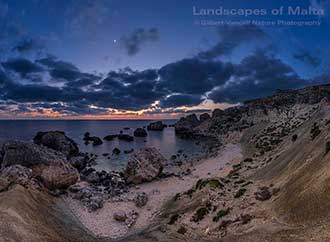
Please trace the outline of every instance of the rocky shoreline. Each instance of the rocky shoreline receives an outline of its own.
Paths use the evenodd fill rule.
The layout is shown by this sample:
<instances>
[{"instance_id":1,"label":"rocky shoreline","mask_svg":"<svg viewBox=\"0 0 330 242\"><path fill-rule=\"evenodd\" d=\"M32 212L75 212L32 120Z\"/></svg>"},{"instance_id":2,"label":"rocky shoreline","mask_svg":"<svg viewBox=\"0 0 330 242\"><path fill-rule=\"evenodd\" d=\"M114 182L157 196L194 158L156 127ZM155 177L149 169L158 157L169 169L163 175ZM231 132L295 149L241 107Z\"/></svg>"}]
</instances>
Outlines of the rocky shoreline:
<instances>
[{"instance_id":1,"label":"rocky shoreline","mask_svg":"<svg viewBox=\"0 0 330 242\"><path fill-rule=\"evenodd\" d=\"M73 141L62 132L56 131L37 133L33 143L17 141L5 141L0 144L1 171L0 176L0 196L7 206L12 205L6 199L6 194L23 194L30 203L31 194L44 194L39 196L46 197L47 205L53 201L61 201L70 212L97 241L127 241L144 242L151 238L157 241L215 241L234 242L277 241L291 242L293 237L302 239L298 241L328 241L330 237L325 232L330 225L327 219L329 181L330 173L328 167L329 156L330 92L330 84L294 91L280 92L271 97L248 102L244 105L224 110L214 110L212 115L190 115L179 120L174 126L176 133L182 137L191 139L204 145L209 142L205 157L185 157L184 151L179 151L169 159L165 159L157 149L149 147L130 152L126 168L120 172L96 171L94 167L96 155L81 153ZM8 218L16 217L6 211L2 211ZM36 213L30 206L26 212ZM139 135L145 135L143 130L139 130ZM158 124L152 128L161 129ZM187 158L190 162L181 162ZM25 205L17 203L15 207Z\"/></svg>"}]
</instances>

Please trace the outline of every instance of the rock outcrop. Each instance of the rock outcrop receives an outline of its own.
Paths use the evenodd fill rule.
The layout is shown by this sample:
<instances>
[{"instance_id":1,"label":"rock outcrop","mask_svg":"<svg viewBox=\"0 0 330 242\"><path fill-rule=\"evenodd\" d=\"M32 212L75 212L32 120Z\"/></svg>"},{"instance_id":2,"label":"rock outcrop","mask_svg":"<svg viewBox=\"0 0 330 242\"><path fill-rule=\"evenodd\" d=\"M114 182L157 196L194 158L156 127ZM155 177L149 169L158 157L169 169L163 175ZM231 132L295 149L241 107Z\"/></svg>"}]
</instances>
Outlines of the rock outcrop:
<instances>
[{"instance_id":1,"label":"rock outcrop","mask_svg":"<svg viewBox=\"0 0 330 242\"><path fill-rule=\"evenodd\" d=\"M195 114L192 114L182 118L175 124L175 130L176 134L186 136L192 136L194 133L194 128L198 126L200 123L200 122Z\"/></svg>"},{"instance_id":2,"label":"rock outcrop","mask_svg":"<svg viewBox=\"0 0 330 242\"><path fill-rule=\"evenodd\" d=\"M164 127L165 127L162 121L158 121L150 123L147 127L147 130L158 131L163 131Z\"/></svg>"},{"instance_id":3,"label":"rock outcrop","mask_svg":"<svg viewBox=\"0 0 330 242\"><path fill-rule=\"evenodd\" d=\"M145 182L149 182L153 180L159 176L162 172L163 168L167 161L160 153L156 148L143 148L130 155L127 166L124 172L124 176L127 183L139 184Z\"/></svg>"},{"instance_id":4,"label":"rock outcrop","mask_svg":"<svg viewBox=\"0 0 330 242\"><path fill-rule=\"evenodd\" d=\"M1 153L3 154L1 165L3 168L15 165L20 165L32 169L33 177L39 178L46 187L50 189L57 189L66 188L75 183L79 178L79 174L77 170L69 164L64 154L60 152L55 151L44 146L40 146L35 144L23 142L15 141L9 141L4 143L1 149Z\"/></svg>"},{"instance_id":5,"label":"rock outcrop","mask_svg":"<svg viewBox=\"0 0 330 242\"><path fill-rule=\"evenodd\" d=\"M34 138L34 143L39 145L43 145L47 147L61 152L67 156L67 157L71 157L79 154L79 149L77 145L73 140L66 136L64 132L56 131L50 131L48 132L38 132L36 136Z\"/></svg>"}]
</instances>

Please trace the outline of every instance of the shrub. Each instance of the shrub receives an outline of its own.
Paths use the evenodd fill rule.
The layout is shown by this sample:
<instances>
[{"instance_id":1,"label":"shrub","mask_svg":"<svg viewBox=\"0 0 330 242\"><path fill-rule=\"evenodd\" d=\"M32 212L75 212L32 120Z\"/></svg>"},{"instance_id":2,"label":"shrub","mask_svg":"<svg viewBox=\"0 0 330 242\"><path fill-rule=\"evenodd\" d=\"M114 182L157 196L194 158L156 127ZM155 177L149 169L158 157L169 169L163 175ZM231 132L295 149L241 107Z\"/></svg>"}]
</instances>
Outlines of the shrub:
<instances>
[{"instance_id":1,"label":"shrub","mask_svg":"<svg viewBox=\"0 0 330 242\"><path fill-rule=\"evenodd\" d=\"M199 208L195 213L192 218L192 219L194 222L198 222L202 220L209 212L209 209L205 207L201 207L203 208Z\"/></svg>"},{"instance_id":2,"label":"shrub","mask_svg":"<svg viewBox=\"0 0 330 242\"><path fill-rule=\"evenodd\" d=\"M180 234L184 234L183 235L187 232L187 229L185 227L181 226L180 227L177 232Z\"/></svg>"},{"instance_id":3,"label":"shrub","mask_svg":"<svg viewBox=\"0 0 330 242\"><path fill-rule=\"evenodd\" d=\"M292 137L292 142L295 142L296 141L298 137L297 134L294 134Z\"/></svg>"},{"instance_id":4,"label":"shrub","mask_svg":"<svg viewBox=\"0 0 330 242\"><path fill-rule=\"evenodd\" d=\"M328 154L330 150L330 141L328 141L327 143L326 141L325 150L326 154Z\"/></svg>"},{"instance_id":5,"label":"shrub","mask_svg":"<svg viewBox=\"0 0 330 242\"><path fill-rule=\"evenodd\" d=\"M197 181L195 188L195 190L199 190L203 188L208 185L212 188L219 188L223 187L223 184L217 179L210 178L208 179L201 179Z\"/></svg>"},{"instance_id":6,"label":"shrub","mask_svg":"<svg viewBox=\"0 0 330 242\"><path fill-rule=\"evenodd\" d=\"M214 222L218 222L220 219L221 218L229 214L229 208L225 209L227 210L220 210L217 214L213 219Z\"/></svg>"},{"instance_id":7,"label":"shrub","mask_svg":"<svg viewBox=\"0 0 330 242\"><path fill-rule=\"evenodd\" d=\"M240 188L235 195L234 198L238 198L244 195L247 190L248 189L242 188Z\"/></svg>"},{"instance_id":8,"label":"shrub","mask_svg":"<svg viewBox=\"0 0 330 242\"><path fill-rule=\"evenodd\" d=\"M180 215L179 214L175 214L173 215L172 215L169 222L167 223L170 225L172 225L176 223L176 222L180 217Z\"/></svg>"},{"instance_id":9,"label":"shrub","mask_svg":"<svg viewBox=\"0 0 330 242\"><path fill-rule=\"evenodd\" d=\"M317 123L314 123L312 128L310 132L311 134L311 139L313 140L321 133L321 129L320 131L318 124L317 126Z\"/></svg>"}]
</instances>

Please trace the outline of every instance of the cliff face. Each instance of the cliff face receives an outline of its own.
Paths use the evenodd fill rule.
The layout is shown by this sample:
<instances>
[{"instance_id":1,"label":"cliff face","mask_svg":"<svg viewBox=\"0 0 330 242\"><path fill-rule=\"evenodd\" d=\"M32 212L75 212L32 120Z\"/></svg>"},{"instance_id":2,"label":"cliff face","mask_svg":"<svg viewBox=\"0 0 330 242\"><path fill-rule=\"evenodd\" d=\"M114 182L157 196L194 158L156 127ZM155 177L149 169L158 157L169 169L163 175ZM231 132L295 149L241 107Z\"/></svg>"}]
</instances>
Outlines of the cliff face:
<instances>
[{"instance_id":1,"label":"cliff face","mask_svg":"<svg viewBox=\"0 0 330 242\"><path fill-rule=\"evenodd\" d=\"M264 98L247 101L243 105L221 110L217 109L213 111L211 118L202 121L198 120L196 116L190 115L178 121L175 127L178 134L191 137L206 136L215 137L223 141L225 135L230 136L231 133L239 131L239 132L250 127L263 122L271 122L275 123L281 120L281 121L289 122L291 118L298 119L306 119L311 110L320 104L325 103L330 101L330 84L313 86L297 90L279 91L272 96ZM307 117L301 117L305 115Z\"/></svg>"},{"instance_id":2,"label":"cliff face","mask_svg":"<svg viewBox=\"0 0 330 242\"><path fill-rule=\"evenodd\" d=\"M233 167L228 176L224 177L214 177L223 183L221 191L204 188L192 194L188 191L189 196L183 194L173 206L180 211L179 207L203 197L204 202L189 208L196 212L206 211L203 220L216 215L211 208L221 208L220 224L207 223L208 233L216 237L221 237L223 241L305 241L330 241L330 236L327 232L330 228L329 202L330 198L330 170L329 166L330 154L330 85L319 85L298 90L278 91L275 95L260 99L248 101L242 105L224 110L215 110L210 119L202 121L190 131L190 137L204 136L217 138L221 143L239 143L243 148L245 159ZM197 226L192 229L203 233L202 228ZM189 216L185 211L179 216Z\"/></svg>"}]
</instances>

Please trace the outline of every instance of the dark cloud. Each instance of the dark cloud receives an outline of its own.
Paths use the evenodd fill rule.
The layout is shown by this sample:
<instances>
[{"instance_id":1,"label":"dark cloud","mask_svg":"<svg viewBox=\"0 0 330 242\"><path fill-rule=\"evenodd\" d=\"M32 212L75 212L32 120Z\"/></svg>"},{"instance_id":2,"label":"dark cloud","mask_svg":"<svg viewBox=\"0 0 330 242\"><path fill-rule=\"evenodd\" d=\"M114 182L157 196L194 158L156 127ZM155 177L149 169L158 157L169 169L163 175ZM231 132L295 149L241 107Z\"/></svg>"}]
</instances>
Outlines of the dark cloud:
<instances>
[{"instance_id":1,"label":"dark cloud","mask_svg":"<svg viewBox=\"0 0 330 242\"><path fill-rule=\"evenodd\" d=\"M220 61L205 61L194 58L190 59L186 59L167 65L163 67L159 70L159 74L161 79L159 86L164 89L169 91L171 93L176 93L193 94L200 95L206 92L211 90L214 86L220 85L224 83L228 80L231 75L233 70L232 65L227 63L223 63Z\"/></svg>"},{"instance_id":2,"label":"dark cloud","mask_svg":"<svg viewBox=\"0 0 330 242\"><path fill-rule=\"evenodd\" d=\"M182 114L199 113L205 113L213 111L210 109L191 109L189 110L177 108L171 108L169 109L165 109L167 110L161 109L156 109L145 111L144 114Z\"/></svg>"},{"instance_id":3,"label":"dark cloud","mask_svg":"<svg viewBox=\"0 0 330 242\"><path fill-rule=\"evenodd\" d=\"M81 73L79 69L71 63L58 60L54 57L50 56L47 57L42 59L37 60L37 63L41 64L49 68L49 73L53 78L58 79L63 79L68 81L72 81L80 77Z\"/></svg>"},{"instance_id":4,"label":"dark cloud","mask_svg":"<svg viewBox=\"0 0 330 242\"><path fill-rule=\"evenodd\" d=\"M2 65L5 69L13 71L20 74L22 76L20 77L25 77L26 75L31 73L42 72L43 70L43 68L37 64L27 59L21 58L14 58L16 59L11 59L7 61L2 63Z\"/></svg>"},{"instance_id":5,"label":"dark cloud","mask_svg":"<svg viewBox=\"0 0 330 242\"><path fill-rule=\"evenodd\" d=\"M293 56L296 59L304 63L313 67L317 67L321 65L322 61L322 59L318 56L305 49L300 49L300 50L294 53Z\"/></svg>"},{"instance_id":6,"label":"dark cloud","mask_svg":"<svg viewBox=\"0 0 330 242\"><path fill-rule=\"evenodd\" d=\"M213 47L208 50L199 53L198 56L204 59L213 59L221 56L230 54L235 48L244 43L260 39L266 39L267 35L264 31L255 25L251 24L246 25L223 25L218 28L218 33L220 37L220 41Z\"/></svg>"},{"instance_id":7,"label":"dark cloud","mask_svg":"<svg viewBox=\"0 0 330 242\"><path fill-rule=\"evenodd\" d=\"M243 59L239 65L235 66L235 70L230 80L223 85L219 86L208 95L208 98L218 103L225 102L232 103L236 103L273 94L278 89L288 89L297 88L306 85L306 81L301 79L291 67L273 56L269 56L265 52L257 51L256 53Z\"/></svg>"},{"instance_id":8,"label":"dark cloud","mask_svg":"<svg viewBox=\"0 0 330 242\"><path fill-rule=\"evenodd\" d=\"M158 75L157 70L149 69L150 70L138 71L133 71L133 70L129 68L125 68L118 71L112 71L108 73L107 79L112 80L123 83L124 84L131 84L135 83L139 81L152 81L156 79L157 79Z\"/></svg>"},{"instance_id":9,"label":"dark cloud","mask_svg":"<svg viewBox=\"0 0 330 242\"><path fill-rule=\"evenodd\" d=\"M120 43L121 45L125 50L129 56L133 56L137 54L141 49L142 45L143 45L148 42L158 41L159 37L159 32L157 28L145 29L141 28L136 30L129 35L128 36L124 36L120 39Z\"/></svg>"},{"instance_id":10,"label":"dark cloud","mask_svg":"<svg viewBox=\"0 0 330 242\"><path fill-rule=\"evenodd\" d=\"M90 85L94 83L94 82L100 78L95 75L81 72L76 66L71 63L59 60L55 57L48 55L47 57L37 60L36 62L48 68L48 69L50 76L56 80L60 80L70 82L69 86L70 85L74 85L82 87L82 86L86 85Z\"/></svg>"},{"instance_id":11,"label":"dark cloud","mask_svg":"<svg viewBox=\"0 0 330 242\"><path fill-rule=\"evenodd\" d=\"M204 100L201 96L197 95L178 94L174 94L165 98L160 101L160 107L165 108L173 108L183 106L187 106L189 107L198 105Z\"/></svg>"}]
</instances>

